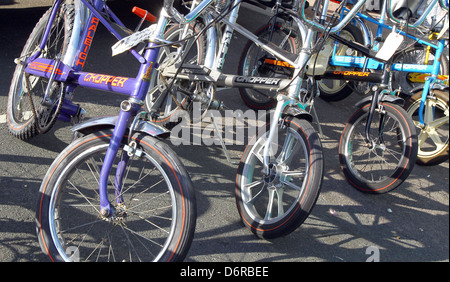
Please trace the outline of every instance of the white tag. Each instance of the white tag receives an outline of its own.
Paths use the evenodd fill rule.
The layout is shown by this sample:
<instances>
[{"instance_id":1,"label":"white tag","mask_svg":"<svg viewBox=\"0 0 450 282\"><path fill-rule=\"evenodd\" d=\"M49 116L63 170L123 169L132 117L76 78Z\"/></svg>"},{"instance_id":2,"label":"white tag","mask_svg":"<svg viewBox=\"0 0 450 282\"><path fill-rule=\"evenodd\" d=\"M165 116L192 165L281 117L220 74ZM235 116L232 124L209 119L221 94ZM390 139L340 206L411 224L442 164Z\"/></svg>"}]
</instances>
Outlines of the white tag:
<instances>
[{"instance_id":1,"label":"white tag","mask_svg":"<svg viewBox=\"0 0 450 282\"><path fill-rule=\"evenodd\" d=\"M393 31L389 34L384 43L382 47L377 53L375 57L385 61L387 61L390 59L400 46L404 39L405 38L401 35Z\"/></svg>"},{"instance_id":2,"label":"white tag","mask_svg":"<svg viewBox=\"0 0 450 282\"><path fill-rule=\"evenodd\" d=\"M444 24L442 29L437 37L437 39L442 39L446 32L448 31L449 27L449 21L448 16L445 20Z\"/></svg>"},{"instance_id":3,"label":"white tag","mask_svg":"<svg viewBox=\"0 0 450 282\"><path fill-rule=\"evenodd\" d=\"M138 44L147 40L151 37L156 28L156 25L152 25L141 31L137 32L136 32L120 40L115 44L111 47L112 51L112 56L114 56L122 53L129 50L134 47L138 45Z\"/></svg>"}]
</instances>

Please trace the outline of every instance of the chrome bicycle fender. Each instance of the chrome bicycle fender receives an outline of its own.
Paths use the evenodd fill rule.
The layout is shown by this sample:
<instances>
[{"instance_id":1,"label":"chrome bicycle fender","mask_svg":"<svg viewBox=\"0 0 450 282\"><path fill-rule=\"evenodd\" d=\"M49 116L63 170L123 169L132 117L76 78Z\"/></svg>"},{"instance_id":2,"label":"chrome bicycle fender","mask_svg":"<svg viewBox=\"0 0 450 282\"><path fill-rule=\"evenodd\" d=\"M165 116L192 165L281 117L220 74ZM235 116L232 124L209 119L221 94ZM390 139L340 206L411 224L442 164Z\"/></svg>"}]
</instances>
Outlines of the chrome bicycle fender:
<instances>
[{"instance_id":1,"label":"chrome bicycle fender","mask_svg":"<svg viewBox=\"0 0 450 282\"><path fill-rule=\"evenodd\" d=\"M364 46L369 47L367 46L372 46L373 42L373 37L372 33L367 25L361 18L357 17L355 17L351 23L353 23L362 33L363 38L364 42Z\"/></svg>"},{"instance_id":2,"label":"chrome bicycle fender","mask_svg":"<svg viewBox=\"0 0 450 282\"><path fill-rule=\"evenodd\" d=\"M309 113L306 111L295 106L287 106L283 109L282 116L283 117L288 116L292 116L300 119L304 119L310 122L314 121L313 120L313 116Z\"/></svg>"},{"instance_id":3,"label":"chrome bicycle fender","mask_svg":"<svg viewBox=\"0 0 450 282\"><path fill-rule=\"evenodd\" d=\"M78 133L87 134L107 128L114 128L117 122L118 116L106 116L104 117L98 117L87 119L81 123L74 125L71 129L74 133ZM141 120L137 120L137 124L135 126L134 131L141 132L149 135L153 137L168 138L171 132L167 129L152 122L148 121Z\"/></svg>"}]
</instances>

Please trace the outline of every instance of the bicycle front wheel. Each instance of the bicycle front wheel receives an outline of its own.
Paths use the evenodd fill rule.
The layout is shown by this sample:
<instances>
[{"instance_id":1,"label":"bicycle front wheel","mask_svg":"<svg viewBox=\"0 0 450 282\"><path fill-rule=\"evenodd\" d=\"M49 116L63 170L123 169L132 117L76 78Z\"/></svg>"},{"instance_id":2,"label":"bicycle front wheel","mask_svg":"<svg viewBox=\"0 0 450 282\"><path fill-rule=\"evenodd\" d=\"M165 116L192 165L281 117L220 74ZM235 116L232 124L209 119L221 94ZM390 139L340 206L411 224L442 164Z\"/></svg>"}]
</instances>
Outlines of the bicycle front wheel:
<instances>
[{"instance_id":1,"label":"bicycle front wheel","mask_svg":"<svg viewBox=\"0 0 450 282\"><path fill-rule=\"evenodd\" d=\"M131 139L137 143L137 150L143 152L139 158L135 155L126 160L128 155L123 149L127 139L125 137L112 168L109 178L108 192L113 214L107 217L101 215L99 208L98 179L103 162L112 134L112 130L90 134L77 140L66 148L51 165L41 185L36 215L37 233L42 250L53 261L182 261L189 249L194 233L196 218L196 205L194 191L188 174L172 150L165 144L151 137L140 134L133 135ZM114 178L117 170L123 176L119 181Z\"/></svg>"},{"instance_id":2,"label":"bicycle front wheel","mask_svg":"<svg viewBox=\"0 0 450 282\"><path fill-rule=\"evenodd\" d=\"M247 147L239 165L236 183L236 197L237 207L243 222L258 237L268 239L275 238L289 234L303 223L314 207L320 191L323 173L323 161L322 146L318 135L310 123L306 121L291 117L283 119L283 125L279 127L274 139L271 143L270 152L269 174L265 175L262 171L263 152L269 132L270 123L268 123L259 130L258 134Z\"/></svg>"},{"instance_id":3,"label":"bicycle front wheel","mask_svg":"<svg viewBox=\"0 0 450 282\"><path fill-rule=\"evenodd\" d=\"M360 107L347 123L341 136L339 147L339 157L341 166L345 176L351 185L362 192L377 193L385 193L390 191L399 186L408 177L414 166L418 150L416 130L412 121L404 110L399 106L388 103L380 103L381 110L375 110L370 126L369 141L365 140L366 125L370 104Z\"/></svg>"}]
</instances>

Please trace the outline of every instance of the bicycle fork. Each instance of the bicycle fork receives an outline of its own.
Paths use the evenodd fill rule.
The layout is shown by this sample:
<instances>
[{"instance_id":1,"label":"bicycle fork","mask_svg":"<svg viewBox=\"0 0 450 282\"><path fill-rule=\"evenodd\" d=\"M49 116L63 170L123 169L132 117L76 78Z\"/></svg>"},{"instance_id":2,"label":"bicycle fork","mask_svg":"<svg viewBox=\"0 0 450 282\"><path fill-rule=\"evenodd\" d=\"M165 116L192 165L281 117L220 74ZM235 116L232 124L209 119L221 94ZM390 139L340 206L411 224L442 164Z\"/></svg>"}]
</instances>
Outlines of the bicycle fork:
<instances>
[{"instance_id":1,"label":"bicycle fork","mask_svg":"<svg viewBox=\"0 0 450 282\"><path fill-rule=\"evenodd\" d=\"M288 104L293 105L299 96L301 88L302 82L302 78L305 71L305 65L309 62L310 56L310 48L302 48L298 57L295 63L295 69L293 75L294 78L292 82L288 87L288 95L278 94L277 97L277 103L274 114L274 121L279 119L284 109ZM272 122L270 126L269 136L266 141L263 153L263 168L262 172L266 175L269 175L270 171L269 165L270 163L270 145L277 131L278 122ZM314 32L310 29L307 34L305 41L305 46L310 46L312 42L313 38Z\"/></svg>"},{"instance_id":2,"label":"bicycle fork","mask_svg":"<svg viewBox=\"0 0 450 282\"><path fill-rule=\"evenodd\" d=\"M133 124L129 129L130 120L134 117L144 104L143 100L149 88L149 81L147 74L152 73L159 52L159 48L150 48L146 52L145 57L146 63L141 65L137 78L143 78L139 80L129 99L122 102L120 106L120 111L103 163L100 174L99 184L100 210L101 214L105 219L115 215L115 209L111 204L108 198L107 192L108 184L108 178L115 159L121 146L123 139L128 128L131 137ZM115 200L117 205L123 203L122 193L123 179L130 156L125 149L119 161L115 175L114 187L115 191ZM151 43L150 47L154 47L156 44Z\"/></svg>"},{"instance_id":3,"label":"bicycle fork","mask_svg":"<svg viewBox=\"0 0 450 282\"><path fill-rule=\"evenodd\" d=\"M370 135L371 126L373 118L375 111L380 111L380 119L378 127L378 139L380 142L380 144L384 143L383 139L383 135L385 119L385 114L380 107L379 102L380 95L385 95L381 93L384 91L377 90L372 97L371 105L370 106L366 124L365 127L365 141L369 149L373 149L375 143L371 140Z\"/></svg>"}]
</instances>

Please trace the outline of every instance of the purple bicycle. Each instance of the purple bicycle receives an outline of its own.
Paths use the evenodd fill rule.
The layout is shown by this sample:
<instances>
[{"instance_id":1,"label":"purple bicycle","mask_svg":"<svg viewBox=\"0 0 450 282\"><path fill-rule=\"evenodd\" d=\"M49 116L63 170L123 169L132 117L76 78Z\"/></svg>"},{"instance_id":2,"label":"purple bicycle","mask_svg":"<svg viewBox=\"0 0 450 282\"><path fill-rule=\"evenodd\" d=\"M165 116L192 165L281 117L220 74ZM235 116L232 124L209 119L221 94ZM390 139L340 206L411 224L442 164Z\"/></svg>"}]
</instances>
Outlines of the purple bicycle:
<instances>
[{"instance_id":1,"label":"purple bicycle","mask_svg":"<svg viewBox=\"0 0 450 282\"><path fill-rule=\"evenodd\" d=\"M41 185L36 214L37 232L41 249L54 261L180 261L184 259L192 241L196 222L196 208L195 195L189 175L177 156L161 139L169 135L170 131L149 121L148 115L141 110L148 91L152 72L156 65L162 37L148 38L144 51L128 50L141 65L135 78L84 72L83 68L98 25L102 24L120 40L129 35L124 25L102 0L55 0L52 6L40 20L32 32L20 57L16 61L17 67L14 74L8 101L8 122L11 133L21 139L27 139L37 134L48 131L57 119L83 119L84 111L70 101L76 87L90 88L123 94L129 97L121 103L119 116L96 118L79 123L72 129L78 133L77 138L54 160ZM159 18L154 35L162 34L169 17L163 15ZM141 13L142 19L155 20L149 13Z\"/></svg>"}]
</instances>

